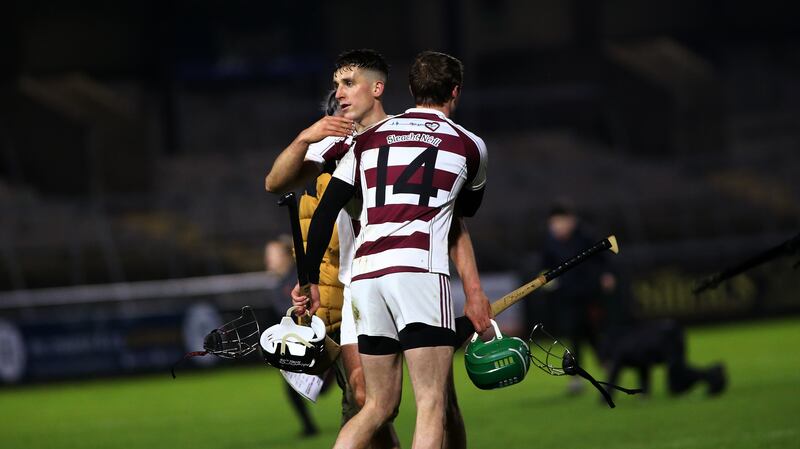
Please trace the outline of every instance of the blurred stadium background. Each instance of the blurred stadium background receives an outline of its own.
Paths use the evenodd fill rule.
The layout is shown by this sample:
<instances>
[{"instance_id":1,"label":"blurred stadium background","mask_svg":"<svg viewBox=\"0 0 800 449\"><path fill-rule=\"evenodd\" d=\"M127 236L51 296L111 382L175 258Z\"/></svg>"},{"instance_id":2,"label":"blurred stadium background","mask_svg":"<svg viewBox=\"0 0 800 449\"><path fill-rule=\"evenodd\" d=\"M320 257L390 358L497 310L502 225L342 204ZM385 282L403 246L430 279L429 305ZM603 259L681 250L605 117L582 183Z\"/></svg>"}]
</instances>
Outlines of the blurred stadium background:
<instances>
[{"instance_id":1,"label":"blurred stadium background","mask_svg":"<svg viewBox=\"0 0 800 449\"><path fill-rule=\"evenodd\" d=\"M495 299L536 274L551 199L569 197L596 235L617 234L623 251L614 263L637 319L674 318L689 327L690 359L729 362L732 389L712 402L696 391L683 402L668 400L661 386L650 401L625 400L613 413L598 407L593 396L566 402L561 382L542 376L498 393L479 393L466 381L458 355L455 363L469 435L474 447L558 445L608 447L790 447L798 438L797 426L784 418L800 413L797 345L800 279L796 257L777 259L697 297L690 292L697 279L797 235L800 223L800 28L786 1L482 0L390 3L304 1L171 1L63 2L32 0L7 2L0 20L0 422L2 448L64 447L321 447L332 441L338 421L335 394L328 394L315 410L322 436L304 443L294 441L296 423L277 424L288 407L273 369L251 366L239 369L202 358L186 366L200 369L172 381L167 373L174 360L201 344L202 336L245 304L267 306L265 292L279 281L263 273L262 244L288 230L285 216L262 186L274 156L302 129L318 118L320 101L329 88L332 60L345 49L368 47L381 51L393 67L385 102L389 114L410 106L406 82L407 66L418 51L435 48L458 56L466 65L464 97L454 119L480 134L490 148L489 185L482 210L469 224L487 292ZM513 309L501 319L507 331L525 333L521 311ZM399 424L406 448L414 409L406 399ZM507 441L503 424L518 419ZM214 429L221 416L228 430Z\"/></svg>"}]
</instances>

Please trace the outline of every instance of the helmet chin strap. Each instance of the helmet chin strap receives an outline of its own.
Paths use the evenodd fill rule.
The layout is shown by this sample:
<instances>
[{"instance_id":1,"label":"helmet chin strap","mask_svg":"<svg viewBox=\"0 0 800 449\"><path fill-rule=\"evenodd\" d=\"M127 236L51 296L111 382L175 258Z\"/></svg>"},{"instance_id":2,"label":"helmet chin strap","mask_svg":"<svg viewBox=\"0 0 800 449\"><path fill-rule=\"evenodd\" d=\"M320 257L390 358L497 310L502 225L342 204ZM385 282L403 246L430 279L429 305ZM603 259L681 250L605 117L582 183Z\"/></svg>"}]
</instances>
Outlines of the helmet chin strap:
<instances>
[{"instance_id":1,"label":"helmet chin strap","mask_svg":"<svg viewBox=\"0 0 800 449\"><path fill-rule=\"evenodd\" d=\"M185 354L182 358L177 361L172 365L171 370L172 378L175 379L176 377L175 372L175 368L180 364L186 360L190 358L200 356L205 356L210 352L204 351L193 351Z\"/></svg>"},{"instance_id":2,"label":"helmet chin strap","mask_svg":"<svg viewBox=\"0 0 800 449\"><path fill-rule=\"evenodd\" d=\"M280 353L282 356L285 355L286 348L287 346L287 342L288 338L292 337L296 339L298 343L303 345L308 348L314 346L302 337L296 333L291 332L284 335L281 339L281 348Z\"/></svg>"},{"instance_id":3,"label":"helmet chin strap","mask_svg":"<svg viewBox=\"0 0 800 449\"><path fill-rule=\"evenodd\" d=\"M589 381L594 387L600 391L610 408L614 408L616 406L607 390L603 385L623 392L630 395L641 393L643 389L629 389L613 384L596 380L586 371L578 365L574 357L570 352L565 350L562 362L562 366L565 374L572 375L578 375Z\"/></svg>"}]
</instances>

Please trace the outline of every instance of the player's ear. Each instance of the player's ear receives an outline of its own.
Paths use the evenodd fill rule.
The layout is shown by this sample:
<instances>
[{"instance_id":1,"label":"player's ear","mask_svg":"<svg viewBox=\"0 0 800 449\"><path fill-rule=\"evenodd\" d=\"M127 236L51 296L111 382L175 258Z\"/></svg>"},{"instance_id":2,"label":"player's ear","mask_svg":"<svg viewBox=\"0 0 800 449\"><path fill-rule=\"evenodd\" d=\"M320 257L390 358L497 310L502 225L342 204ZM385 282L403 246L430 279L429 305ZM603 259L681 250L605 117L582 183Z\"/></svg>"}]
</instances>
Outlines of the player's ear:
<instances>
[{"instance_id":1,"label":"player's ear","mask_svg":"<svg viewBox=\"0 0 800 449\"><path fill-rule=\"evenodd\" d=\"M373 86L373 96L377 98L382 96L384 91L385 86L385 82L381 80L376 80Z\"/></svg>"},{"instance_id":2,"label":"player's ear","mask_svg":"<svg viewBox=\"0 0 800 449\"><path fill-rule=\"evenodd\" d=\"M451 93L452 97L453 100L457 99L460 95L461 89L459 85L455 85L457 86L454 86Z\"/></svg>"}]
</instances>

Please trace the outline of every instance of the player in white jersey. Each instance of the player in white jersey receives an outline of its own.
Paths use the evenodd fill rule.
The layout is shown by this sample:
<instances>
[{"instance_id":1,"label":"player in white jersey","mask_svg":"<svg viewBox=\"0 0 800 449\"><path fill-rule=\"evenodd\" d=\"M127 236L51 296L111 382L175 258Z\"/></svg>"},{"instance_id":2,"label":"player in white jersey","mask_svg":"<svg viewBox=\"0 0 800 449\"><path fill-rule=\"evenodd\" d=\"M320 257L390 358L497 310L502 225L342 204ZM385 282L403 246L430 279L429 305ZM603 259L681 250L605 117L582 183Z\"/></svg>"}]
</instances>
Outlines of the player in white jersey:
<instances>
[{"instance_id":1,"label":"player in white jersey","mask_svg":"<svg viewBox=\"0 0 800 449\"><path fill-rule=\"evenodd\" d=\"M267 191L282 192L304 184L322 171L327 170L344 156L349 146L350 125L360 133L387 116L383 111L381 97L388 73L381 73L381 68L386 66L379 54L368 50L357 50L343 53L337 60L334 78L336 107L340 103L347 106L341 120L324 118L302 132L277 158L265 181ZM346 213L341 212L337 221L337 226L340 245L340 265L339 278L345 286L345 303L342 311L341 344L348 388L353 391L357 405L363 405L365 398L364 379L359 358L352 309L349 305L349 269L354 251L353 241L355 237L354 223ZM488 327L491 313L486 296L481 287L470 239L463 223L459 220L453 227L454 242L450 252L462 279L467 299L465 313L480 332ZM451 378L449 385L452 392L448 399L447 427L445 448L466 448L466 437ZM375 436L371 447L392 447L398 443L391 427L387 426ZM349 407L343 402L343 419L349 418ZM292 295L300 300L300 292L297 288ZM328 115L333 115L333 107L328 107Z\"/></svg>"},{"instance_id":2,"label":"player in white jersey","mask_svg":"<svg viewBox=\"0 0 800 449\"><path fill-rule=\"evenodd\" d=\"M341 54L336 60L333 81L336 88L326 102L326 116L299 134L295 140L278 156L265 180L266 190L273 192L284 192L313 180L321 173L332 172L338 160L345 155L352 140L352 134L387 117L382 105L382 96L385 83L388 77L388 66L380 54L371 50L353 50ZM342 346L341 363L337 363L337 377L343 389L342 422L346 421L356 414L364 400L364 382L358 354L355 327L349 302L349 269L352 258L355 229L349 215L342 209L337 222L339 242L339 279L344 287L344 300L341 306L342 313L338 339ZM371 441L371 448L399 448L399 442L390 422L377 433ZM299 288L295 286L294 296L300 295Z\"/></svg>"},{"instance_id":3,"label":"player in white jersey","mask_svg":"<svg viewBox=\"0 0 800 449\"><path fill-rule=\"evenodd\" d=\"M453 309L449 294L448 237L455 210L463 216L472 216L479 206L485 184L486 150L482 140L448 119L458 102L463 70L460 61L448 55L426 51L415 59L409 79L417 108L387 119L358 135L352 148L339 164L312 221L309 231L307 267L312 285L311 312L319 306L319 293L316 286L322 254L330 238L336 214L359 190L364 201L360 218L362 230L358 237L352 269L351 291L362 364L366 382L366 402L361 411L342 428L335 447L344 448L366 447L373 433L391 418L400 400L402 380L402 355L406 358L416 398L417 418L413 447L442 447L446 427L445 414L449 393L446 387L452 361L454 334ZM463 227L456 225L455 242L463 239ZM481 317L488 321L489 313L487 300Z\"/></svg>"}]
</instances>

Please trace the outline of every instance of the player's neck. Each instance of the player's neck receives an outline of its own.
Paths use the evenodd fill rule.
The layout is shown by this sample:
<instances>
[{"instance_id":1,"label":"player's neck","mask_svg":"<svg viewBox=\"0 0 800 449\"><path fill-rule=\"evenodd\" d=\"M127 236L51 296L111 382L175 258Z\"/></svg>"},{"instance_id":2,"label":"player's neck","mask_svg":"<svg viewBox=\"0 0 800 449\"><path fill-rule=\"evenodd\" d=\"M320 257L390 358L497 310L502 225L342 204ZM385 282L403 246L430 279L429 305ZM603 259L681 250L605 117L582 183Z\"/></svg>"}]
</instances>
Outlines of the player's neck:
<instances>
[{"instance_id":1,"label":"player's neck","mask_svg":"<svg viewBox=\"0 0 800 449\"><path fill-rule=\"evenodd\" d=\"M360 132L378 122L384 119L388 116L385 112L380 102L376 102L374 107L361 120L355 123L357 132Z\"/></svg>"},{"instance_id":2,"label":"player's neck","mask_svg":"<svg viewBox=\"0 0 800 449\"><path fill-rule=\"evenodd\" d=\"M450 117L452 111L452 107L450 102L441 105L437 105L423 104L414 106L417 108L422 108L435 110L443 113L445 117Z\"/></svg>"}]
</instances>

